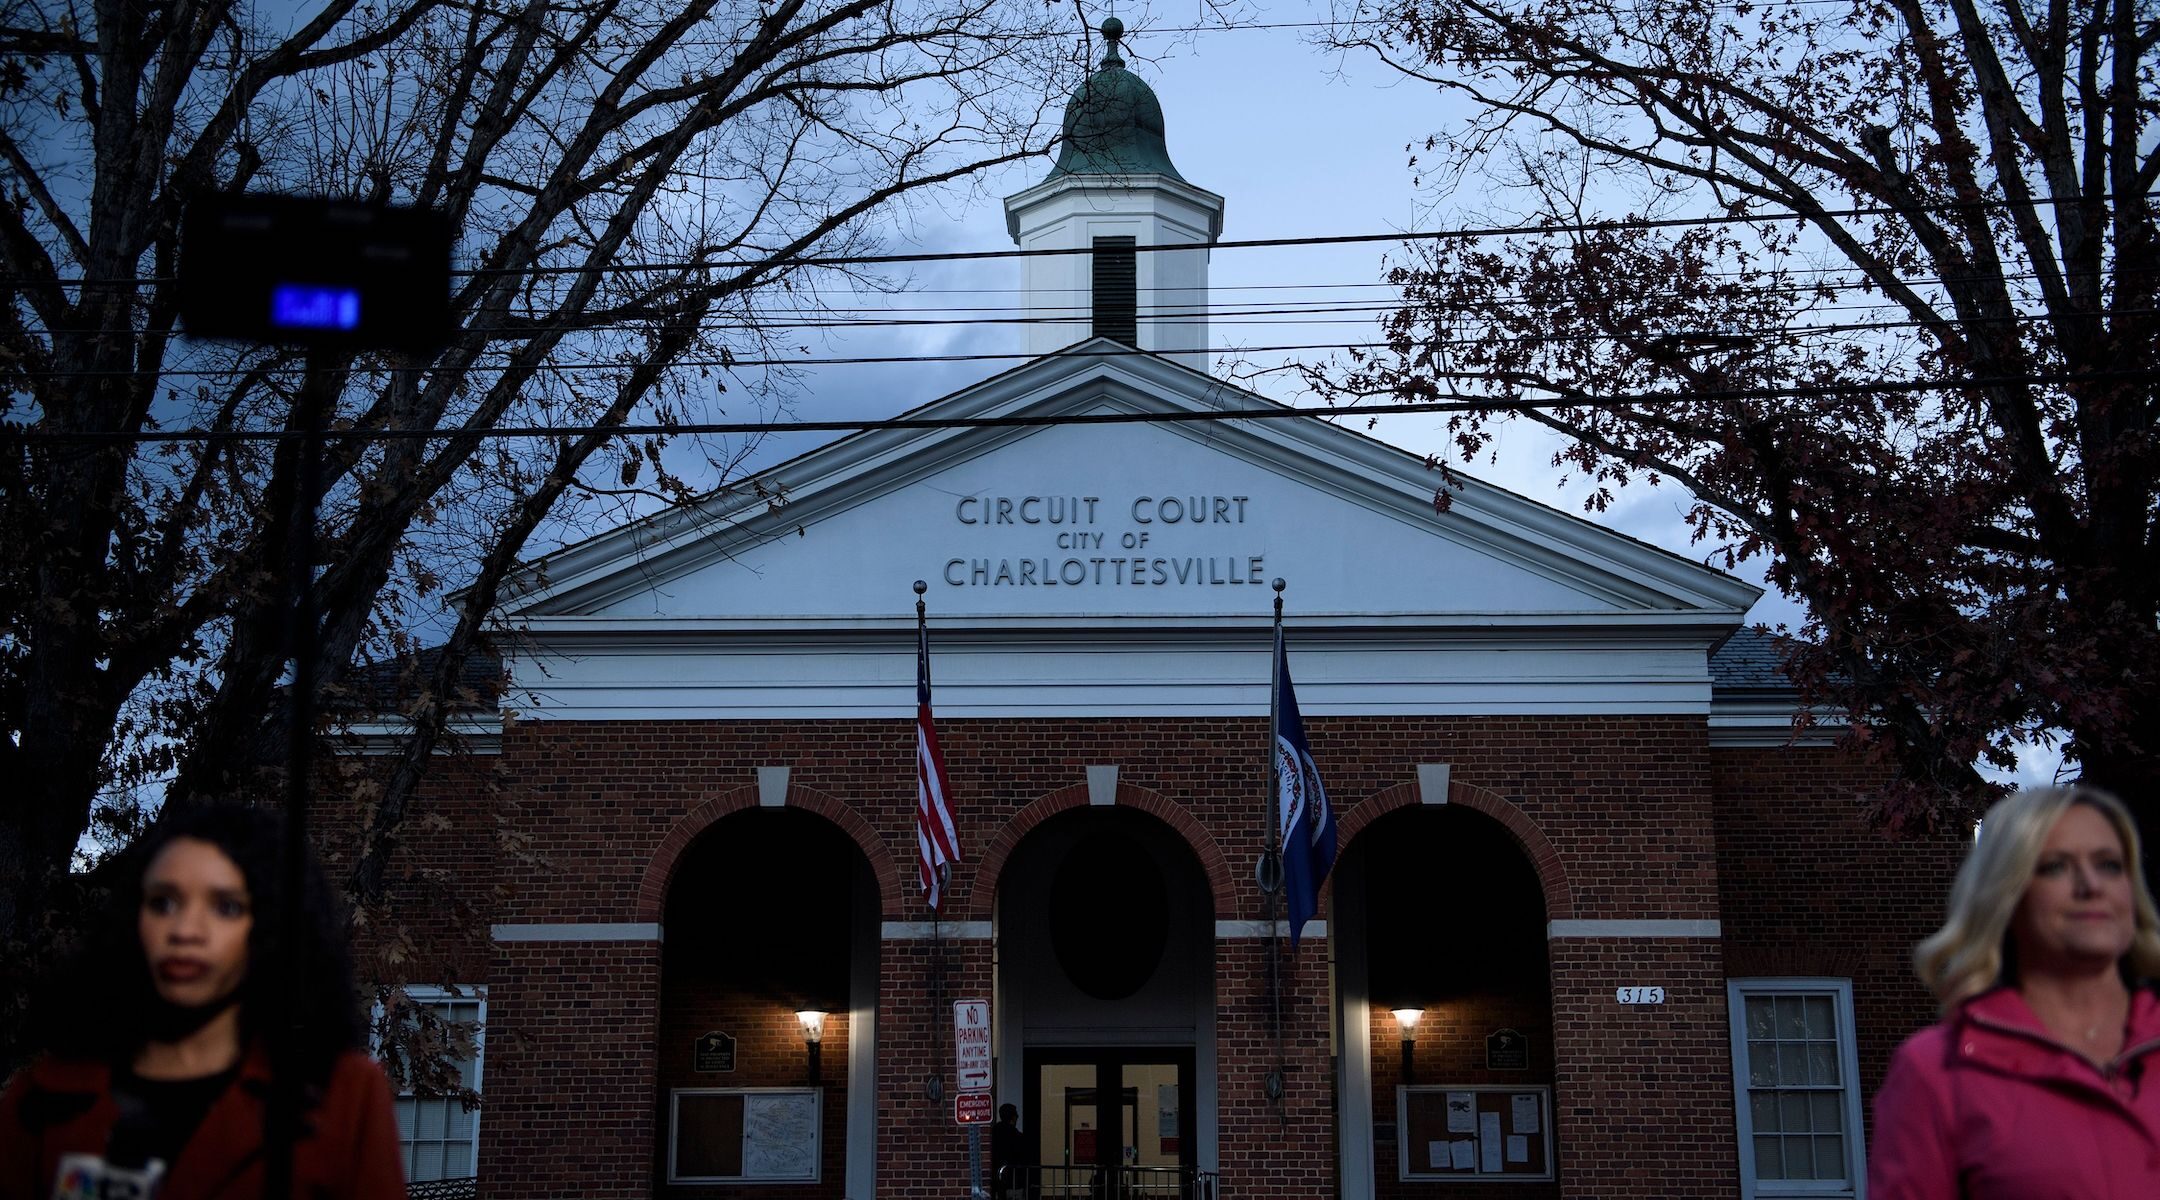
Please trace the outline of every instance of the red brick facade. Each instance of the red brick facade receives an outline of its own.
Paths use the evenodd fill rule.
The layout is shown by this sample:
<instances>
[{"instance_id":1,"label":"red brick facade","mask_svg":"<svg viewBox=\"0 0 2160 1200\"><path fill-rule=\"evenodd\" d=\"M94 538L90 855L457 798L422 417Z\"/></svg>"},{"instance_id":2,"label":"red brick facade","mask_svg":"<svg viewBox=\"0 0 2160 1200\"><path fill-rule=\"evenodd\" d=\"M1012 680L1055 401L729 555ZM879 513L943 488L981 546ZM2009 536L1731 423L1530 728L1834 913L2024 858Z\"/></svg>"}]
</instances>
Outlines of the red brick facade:
<instances>
[{"instance_id":1,"label":"red brick facade","mask_svg":"<svg viewBox=\"0 0 2160 1200\"><path fill-rule=\"evenodd\" d=\"M1938 912L1959 844L1884 844L1859 819L1870 775L1830 749L1713 749L1704 719L1679 717L1308 718L1347 849L1379 816L1419 805L1418 764L1451 765L1450 803L1504 827L1544 898L1544 920L1721 922L1722 936L1552 936L1546 990L1467 998L1419 1032L1418 1082L1550 1083L1558 1181L1546 1185L1397 1181L1393 1143L1374 1147L1378 1198L1732 1196L1739 1179L1725 981L1750 976L1832 976L1852 980L1864 1088L1872 1093L1895 1041L1930 1017L1903 959ZM927 918L913 887L913 726L906 721L522 722L505 731L500 757L453 761L428 796L447 831L408 849L406 887L447 889L458 904L413 906L422 964L489 990L480 1179L484 1196L846 1197L848 1021L838 1012L826 1027L822 1183L688 1188L661 1183L667 1088L801 1084L804 1051L793 1015L775 1003L663 985L658 941L493 941L486 926L657 926L678 862L699 837L759 804L758 767L788 767L785 804L830 822L864 853L885 923ZM1037 825L1090 804L1087 767L1117 766L1116 805L1150 814L1189 850L1224 922L1263 917L1251 867L1261 847L1262 721L1226 719L941 720L966 859L954 873L948 921L992 922L1002 868ZM1268 1098L1265 1079L1277 1063L1263 939L1223 935L1214 942L1215 1050L1215 1138L1223 1198L1338 1195L1337 1069L1327 939L1316 938L1286 961L1281 1101ZM991 939L887 936L877 945L875 1195L893 1200L964 1195L967 1140L952 1126L950 998L996 993ZM1400 1058L1394 1019L1376 1006L1369 1022L1373 1120L1392 1126ZM688 1069L687 1046L708 1027L736 1034L741 1066L724 1081ZM1486 1072L1485 1033L1504 1024L1529 1035L1527 1071ZM1616 987L1663 986L1664 1005L1616 1005Z\"/></svg>"},{"instance_id":2,"label":"red brick facade","mask_svg":"<svg viewBox=\"0 0 2160 1200\"><path fill-rule=\"evenodd\" d=\"M488 1016L479 1169L484 1195L508 1197L577 1195L602 1199L650 1196L657 1098L659 946L652 942L561 942L499 944L488 980Z\"/></svg>"},{"instance_id":3,"label":"red brick facade","mask_svg":"<svg viewBox=\"0 0 2160 1200\"><path fill-rule=\"evenodd\" d=\"M1852 979L1860 1072L1870 1095L1882 1078L1892 1052L1906 1034L1936 1019L1934 1001L1918 982L1911 965L1912 947L1942 924L1949 882L1967 846L1959 837L1894 842L1869 829L1851 798L1866 793L1871 773L1832 749L1726 749L1713 755L1726 968L1732 977L1831 977Z\"/></svg>"}]
</instances>

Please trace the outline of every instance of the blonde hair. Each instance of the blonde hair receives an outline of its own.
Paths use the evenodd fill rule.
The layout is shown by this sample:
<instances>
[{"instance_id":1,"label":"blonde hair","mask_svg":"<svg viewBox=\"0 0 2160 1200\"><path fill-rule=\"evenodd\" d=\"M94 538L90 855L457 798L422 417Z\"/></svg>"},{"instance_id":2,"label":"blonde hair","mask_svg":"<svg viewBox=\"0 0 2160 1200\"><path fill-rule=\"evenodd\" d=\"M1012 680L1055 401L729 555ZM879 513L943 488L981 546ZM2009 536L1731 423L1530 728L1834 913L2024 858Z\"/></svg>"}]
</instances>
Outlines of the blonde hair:
<instances>
[{"instance_id":1,"label":"blonde hair","mask_svg":"<svg viewBox=\"0 0 2160 1200\"><path fill-rule=\"evenodd\" d=\"M2135 823L2124 805L2111 794L2088 786L2024 790L1994 804L1984 816L1979 840L1967 856L1953 883L1945 925L1915 948L1915 967L1921 980L1937 998L1945 1013L1965 1000L2004 983L2015 983L2015 969L2008 950L2009 925L2032 879L2044 843L2063 814L2075 803L2092 807L2108 820L2123 845L2133 890L2136 934L2124 961L2126 973L2133 981L2160 975L2160 922L2142 870L2141 850Z\"/></svg>"}]
</instances>

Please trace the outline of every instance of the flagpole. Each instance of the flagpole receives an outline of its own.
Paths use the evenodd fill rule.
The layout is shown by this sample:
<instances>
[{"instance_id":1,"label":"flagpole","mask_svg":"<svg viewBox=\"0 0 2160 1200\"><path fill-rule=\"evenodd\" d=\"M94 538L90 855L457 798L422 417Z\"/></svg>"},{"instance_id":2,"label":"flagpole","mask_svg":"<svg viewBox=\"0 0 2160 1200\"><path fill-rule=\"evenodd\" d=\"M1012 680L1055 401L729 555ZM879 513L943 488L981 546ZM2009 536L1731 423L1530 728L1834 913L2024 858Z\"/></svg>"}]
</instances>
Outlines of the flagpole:
<instances>
[{"instance_id":1,"label":"flagpole","mask_svg":"<svg viewBox=\"0 0 2160 1200\"><path fill-rule=\"evenodd\" d=\"M1264 913L1267 950L1267 975L1273 1039L1276 1047L1277 1064L1264 1083L1268 1099L1279 1106L1285 1093L1280 940L1277 933L1277 910L1285 879L1281 849L1280 778L1281 757L1276 742L1280 727L1282 632L1285 580L1279 577L1273 580L1273 633L1270 656L1270 708L1267 732L1266 809L1267 848L1262 870L1265 899Z\"/></svg>"},{"instance_id":2,"label":"flagpole","mask_svg":"<svg viewBox=\"0 0 2160 1200\"><path fill-rule=\"evenodd\" d=\"M949 877L949 867L941 863L933 867L939 876L936 892L940 902L930 906L932 933L932 995L935 1003L944 999L945 961L941 922L942 900ZM913 582L917 620L919 671L925 686L930 682L930 667L927 649L927 632L926 581L919 579Z\"/></svg>"},{"instance_id":3,"label":"flagpole","mask_svg":"<svg viewBox=\"0 0 2160 1200\"><path fill-rule=\"evenodd\" d=\"M1280 719L1280 668L1285 580L1279 577L1273 580L1273 629L1270 664L1270 705L1267 735L1266 810L1267 853L1271 861L1273 884L1263 884L1271 899L1280 894L1282 880L1280 859L1281 839L1279 804L1279 757L1274 746Z\"/></svg>"}]
</instances>

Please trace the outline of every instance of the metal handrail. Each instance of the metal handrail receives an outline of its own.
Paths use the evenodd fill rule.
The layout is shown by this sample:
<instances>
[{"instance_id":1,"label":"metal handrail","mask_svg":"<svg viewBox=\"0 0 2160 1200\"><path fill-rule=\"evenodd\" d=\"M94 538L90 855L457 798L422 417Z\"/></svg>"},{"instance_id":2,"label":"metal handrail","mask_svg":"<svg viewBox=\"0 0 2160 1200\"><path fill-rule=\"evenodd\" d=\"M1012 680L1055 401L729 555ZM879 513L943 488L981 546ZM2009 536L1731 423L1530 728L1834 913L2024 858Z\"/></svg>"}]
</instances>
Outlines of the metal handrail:
<instances>
[{"instance_id":1,"label":"metal handrail","mask_svg":"<svg viewBox=\"0 0 2160 1200\"><path fill-rule=\"evenodd\" d=\"M993 1183L993 1200L1218 1200L1218 1173L1187 1168L1124 1166L1105 1168L1091 1163L1041 1166L1007 1166Z\"/></svg>"}]
</instances>

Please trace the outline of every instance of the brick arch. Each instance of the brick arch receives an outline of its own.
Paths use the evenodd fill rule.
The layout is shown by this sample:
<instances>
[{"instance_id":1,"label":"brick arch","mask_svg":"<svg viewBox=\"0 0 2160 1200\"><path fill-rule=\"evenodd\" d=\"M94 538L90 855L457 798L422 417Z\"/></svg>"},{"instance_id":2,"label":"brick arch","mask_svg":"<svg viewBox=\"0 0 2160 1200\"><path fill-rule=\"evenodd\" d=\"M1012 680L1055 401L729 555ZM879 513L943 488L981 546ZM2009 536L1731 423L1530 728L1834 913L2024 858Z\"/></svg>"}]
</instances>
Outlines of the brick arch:
<instances>
[{"instance_id":1,"label":"brick arch","mask_svg":"<svg viewBox=\"0 0 2160 1200\"><path fill-rule=\"evenodd\" d=\"M1009 857L1030 832L1054 816L1090 807L1090 788L1083 782L1047 794L1022 807L989 841L976 869L962 911L972 920L991 920L997 885ZM1191 852L1206 877L1217 920L1235 917L1234 883L1227 858L1211 834L1188 810L1156 791L1122 782L1118 783L1115 807L1146 813L1168 826Z\"/></svg>"},{"instance_id":2,"label":"brick arch","mask_svg":"<svg viewBox=\"0 0 2160 1200\"><path fill-rule=\"evenodd\" d=\"M759 788L753 783L722 793L684 814L667 833L649 860L638 894L638 921L657 923L663 919L668 888L683 853L699 835L726 816L759 807ZM785 806L821 817L845 833L863 854L876 879L880 901L880 921L901 910L903 893L899 874L891 849L865 819L848 804L822 791L791 783L785 795Z\"/></svg>"},{"instance_id":3,"label":"brick arch","mask_svg":"<svg viewBox=\"0 0 2160 1200\"><path fill-rule=\"evenodd\" d=\"M1476 811L1497 820L1514 837L1533 867L1544 895L1547 921L1572 918L1572 893L1562 861L1535 822L1516 805L1491 789L1451 779L1447 803ZM1338 834L1345 846L1377 818L1393 811L1422 805L1421 789L1414 783L1405 783L1382 790L1338 815Z\"/></svg>"}]
</instances>

